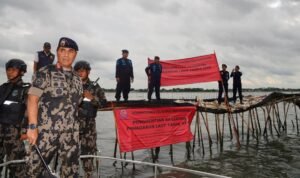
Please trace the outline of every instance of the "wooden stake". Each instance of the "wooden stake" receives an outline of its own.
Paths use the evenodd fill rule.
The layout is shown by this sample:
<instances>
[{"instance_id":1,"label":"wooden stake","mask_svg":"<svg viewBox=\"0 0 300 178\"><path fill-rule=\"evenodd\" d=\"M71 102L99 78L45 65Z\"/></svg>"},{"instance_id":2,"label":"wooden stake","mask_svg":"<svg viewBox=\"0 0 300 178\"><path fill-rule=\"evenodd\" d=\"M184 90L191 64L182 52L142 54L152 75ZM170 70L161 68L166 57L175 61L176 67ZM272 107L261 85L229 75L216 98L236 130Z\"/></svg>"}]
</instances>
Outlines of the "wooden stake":
<instances>
[{"instance_id":1,"label":"wooden stake","mask_svg":"<svg viewBox=\"0 0 300 178\"><path fill-rule=\"evenodd\" d=\"M299 128L298 121L297 110L295 102L297 101L294 101L294 105L295 115L296 122L297 134L299 134Z\"/></svg>"}]
</instances>

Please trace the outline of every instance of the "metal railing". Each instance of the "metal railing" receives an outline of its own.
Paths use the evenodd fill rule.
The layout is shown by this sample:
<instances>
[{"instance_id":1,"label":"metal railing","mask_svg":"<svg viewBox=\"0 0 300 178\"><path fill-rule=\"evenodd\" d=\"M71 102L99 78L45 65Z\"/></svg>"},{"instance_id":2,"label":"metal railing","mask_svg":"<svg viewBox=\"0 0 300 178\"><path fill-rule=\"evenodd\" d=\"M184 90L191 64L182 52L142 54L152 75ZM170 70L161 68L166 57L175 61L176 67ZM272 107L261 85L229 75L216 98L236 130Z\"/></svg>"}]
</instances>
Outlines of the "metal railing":
<instances>
[{"instance_id":1,"label":"metal railing","mask_svg":"<svg viewBox=\"0 0 300 178\"><path fill-rule=\"evenodd\" d=\"M173 170L185 172L194 174L195 175L211 177L216 178L228 178L230 177L215 174L199 171L188 169L172 166L168 165L158 164L148 162L144 162L140 161L123 159L110 157L106 156L87 155L81 155L80 158L88 158L105 159L113 160L117 161L130 163L137 164L145 165L154 167L154 177L156 178L158 174L157 173L157 168L160 167L171 169Z\"/></svg>"},{"instance_id":2,"label":"metal railing","mask_svg":"<svg viewBox=\"0 0 300 178\"><path fill-rule=\"evenodd\" d=\"M130 163L144 165L150 166L154 167L154 177L156 178L158 174L158 170L157 172L158 167L166 168L177 171L180 171L193 174L195 175L202 176L217 178L228 178L230 177L214 174L205 172L182 168L168 165L158 164L148 162L144 162L140 161L123 159L110 157L106 156L87 155L86 155L81 155L80 158L89 158L104 159L112 160L117 161ZM11 161L10 161L0 164L0 167L4 167L11 164L24 163L27 161L23 160L13 160Z\"/></svg>"}]
</instances>

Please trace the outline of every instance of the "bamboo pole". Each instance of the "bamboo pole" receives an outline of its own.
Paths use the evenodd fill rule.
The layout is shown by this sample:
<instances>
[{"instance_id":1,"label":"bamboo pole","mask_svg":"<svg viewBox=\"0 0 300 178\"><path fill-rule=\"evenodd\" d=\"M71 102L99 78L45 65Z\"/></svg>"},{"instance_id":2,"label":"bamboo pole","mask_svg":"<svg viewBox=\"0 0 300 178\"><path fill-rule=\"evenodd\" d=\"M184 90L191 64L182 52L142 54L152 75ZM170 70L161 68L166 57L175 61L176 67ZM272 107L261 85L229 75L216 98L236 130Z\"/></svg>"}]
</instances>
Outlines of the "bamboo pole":
<instances>
[{"instance_id":1,"label":"bamboo pole","mask_svg":"<svg viewBox=\"0 0 300 178\"><path fill-rule=\"evenodd\" d=\"M221 132L220 119L219 114L217 114L217 122L218 128L217 126L219 138L220 146L221 144L221 139L222 137Z\"/></svg>"},{"instance_id":2,"label":"bamboo pole","mask_svg":"<svg viewBox=\"0 0 300 178\"><path fill-rule=\"evenodd\" d=\"M194 154L195 145L196 137L197 123L198 125L199 114L197 110L196 113L197 111L196 116L196 118L194 130L193 144L192 151Z\"/></svg>"},{"instance_id":3,"label":"bamboo pole","mask_svg":"<svg viewBox=\"0 0 300 178\"><path fill-rule=\"evenodd\" d=\"M218 127L217 114L215 114L215 125L216 133L217 141L217 145L219 142L219 136Z\"/></svg>"},{"instance_id":4,"label":"bamboo pole","mask_svg":"<svg viewBox=\"0 0 300 178\"><path fill-rule=\"evenodd\" d=\"M228 112L228 122L230 134L230 138L232 141L233 137L232 130L231 126L230 115Z\"/></svg>"},{"instance_id":5,"label":"bamboo pole","mask_svg":"<svg viewBox=\"0 0 300 178\"><path fill-rule=\"evenodd\" d=\"M151 150L152 162L155 163L155 160L154 151L152 147Z\"/></svg>"},{"instance_id":6,"label":"bamboo pole","mask_svg":"<svg viewBox=\"0 0 300 178\"><path fill-rule=\"evenodd\" d=\"M134 152L132 150L131 154L133 162L135 160L134 157ZM133 163L133 171L135 171L136 170L135 165L135 163Z\"/></svg>"},{"instance_id":7,"label":"bamboo pole","mask_svg":"<svg viewBox=\"0 0 300 178\"><path fill-rule=\"evenodd\" d=\"M173 145L171 143L170 148L170 154L171 160L171 164L174 165L173 152Z\"/></svg>"},{"instance_id":8,"label":"bamboo pole","mask_svg":"<svg viewBox=\"0 0 300 178\"><path fill-rule=\"evenodd\" d=\"M198 145L200 148L200 126L201 128L200 123L199 113L197 111L197 115L198 121L197 126L198 140Z\"/></svg>"},{"instance_id":9,"label":"bamboo pole","mask_svg":"<svg viewBox=\"0 0 300 178\"><path fill-rule=\"evenodd\" d=\"M248 113L248 120L247 133L247 145L249 145L250 131L250 117Z\"/></svg>"},{"instance_id":10,"label":"bamboo pole","mask_svg":"<svg viewBox=\"0 0 300 178\"><path fill-rule=\"evenodd\" d=\"M280 130L283 130L283 125L281 120L279 108L278 103L275 103L274 108L273 107L275 114L275 115L277 118L277 123L278 121L277 125L277 129L280 135L281 135L282 131Z\"/></svg>"},{"instance_id":11,"label":"bamboo pole","mask_svg":"<svg viewBox=\"0 0 300 178\"><path fill-rule=\"evenodd\" d=\"M230 112L228 113L232 116L230 117L232 120L233 127L237 142L237 146L240 148L240 144L239 135L237 134L237 130L235 122L232 114L230 110L229 109Z\"/></svg>"},{"instance_id":12,"label":"bamboo pole","mask_svg":"<svg viewBox=\"0 0 300 178\"><path fill-rule=\"evenodd\" d=\"M252 109L251 112L253 119L253 121L255 129L256 139L258 143L259 138L258 140L258 138L259 134L257 122L254 109Z\"/></svg>"},{"instance_id":13,"label":"bamboo pole","mask_svg":"<svg viewBox=\"0 0 300 178\"><path fill-rule=\"evenodd\" d=\"M287 134L287 117L290 103L287 104L286 102L283 103L284 107L284 123L285 131Z\"/></svg>"},{"instance_id":14,"label":"bamboo pole","mask_svg":"<svg viewBox=\"0 0 300 178\"><path fill-rule=\"evenodd\" d=\"M204 116L203 115L201 111L200 113L203 119L204 123L205 126L208 134L209 144L209 145L211 149L212 142L211 135L210 137L210 132L208 124L205 120Z\"/></svg>"},{"instance_id":15,"label":"bamboo pole","mask_svg":"<svg viewBox=\"0 0 300 178\"><path fill-rule=\"evenodd\" d=\"M279 125L280 126L279 130L281 133L281 129L284 130L284 129L281 119L279 110L279 106L277 102L276 104L276 109L277 115L279 122L278 126Z\"/></svg>"},{"instance_id":16,"label":"bamboo pole","mask_svg":"<svg viewBox=\"0 0 300 178\"><path fill-rule=\"evenodd\" d=\"M116 158L117 152L117 146L118 142L117 135L116 136L114 150L114 156L113 154L114 158ZM113 166L115 166L117 162L118 161L114 161Z\"/></svg>"},{"instance_id":17,"label":"bamboo pole","mask_svg":"<svg viewBox=\"0 0 300 178\"><path fill-rule=\"evenodd\" d=\"M239 127L238 118L238 114L236 112L236 120L237 128L237 132L238 136L240 136L239 131Z\"/></svg>"},{"instance_id":18,"label":"bamboo pole","mask_svg":"<svg viewBox=\"0 0 300 178\"><path fill-rule=\"evenodd\" d=\"M267 128L268 120L266 114L265 108L262 107L262 108L264 115L265 125L263 135L267 137L268 137Z\"/></svg>"},{"instance_id":19,"label":"bamboo pole","mask_svg":"<svg viewBox=\"0 0 300 178\"><path fill-rule=\"evenodd\" d=\"M278 103L274 104L273 109L274 115L273 113L274 120L276 115L277 124L278 128L278 132L281 133L281 123L279 113L277 109L278 107L277 108L278 104L276 104Z\"/></svg>"},{"instance_id":20,"label":"bamboo pole","mask_svg":"<svg viewBox=\"0 0 300 178\"><path fill-rule=\"evenodd\" d=\"M191 146L189 141L187 142L186 143L187 157L188 160L190 160L191 156L190 149L191 151Z\"/></svg>"},{"instance_id":21,"label":"bamboo pole","mask_svg":"<svg viewBox=\"0 0 300 178\"><path fill-rule=\"evenodd\" d=\"M205 154L204 145L203 135L202 132L201 124L200 121L201 123L200 114L199 117L199 129L201 138L201 142L203 155Z\"/></svg>"},{"instance_id":22,"label":"bamboo pole","mask_svg":"<svg viewBox=\"0 0 300 178\"><path fill-rule=\"evenodd\" d=\"M280 135L280 133L276 127L275 120L275 103L271 108L273 116L273 124L274 130L276 131L278 138Z\"/></svg>"},{"instance_id":23,"label":"bamboo pole","mask_svg":"<svg viewBox=\"0 0 300 178\"><path fill-rule=\"evenodd\" d=\"M296 102L294 99L294 106L295 114L296 126L297 130L297 134L299 134L299 130L298 119L297 110L295 102Z\"/></svg>"},{"instance_id":24,"label":"bamboo pole","mask_svg":"<svg viewBox=\"0 0 300 178\"><path fill-rule=\"evenodd\" d=\"M283 105L284 109L284 128L285 134L287 131L287 126L286 117L287 119L286 114L286 104L284 101Z\"/></svg>"},{"instance_id":25,"label":"bamboo pole","mask_svg":"<svg viewBox=\"0 0 300 178\"><path fill-rule=\"evenodd\" d=\"M261 128L260 121L257 108L255 108L255 112L258 125L259 131L260 136L261 134Z\"/></svg>"},{"instance_id":26,"label":"bamboo pole","mask_svg":"<svg viewBox=\"0 0 300 178\"><path fill-rule=\"evenodd\" d=\"M249 111L248 114L249 112L248 116L250 119L251 125L252 137L255 138L254 135L254 128L252 114L250 109Z\"/></svg>"},{"instance_id":27,"label":"bamboo pole","mask_svg":"<svg viewBox=\"0 0 300 178\"><path fill-rule=\"evenodd\" d=\"M225 114L223 114L222 127L222 132L221 136L222 134L221 145L221 150L223 150L224 137L224 133L225 121Z\"/></svg>"}]
</instances>

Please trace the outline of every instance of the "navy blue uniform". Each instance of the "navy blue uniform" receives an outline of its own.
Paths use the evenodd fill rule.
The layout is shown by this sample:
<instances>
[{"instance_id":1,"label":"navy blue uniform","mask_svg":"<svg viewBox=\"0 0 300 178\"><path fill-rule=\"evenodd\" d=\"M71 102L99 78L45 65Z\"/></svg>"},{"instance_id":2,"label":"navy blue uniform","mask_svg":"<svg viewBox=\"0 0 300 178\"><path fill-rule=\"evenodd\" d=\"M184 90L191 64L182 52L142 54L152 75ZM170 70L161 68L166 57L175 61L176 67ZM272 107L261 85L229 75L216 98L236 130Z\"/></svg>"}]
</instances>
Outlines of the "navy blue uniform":
<instances>
[{"instance_id":1,"label":"navy blue uniform","mask_svg":"<svg viewBox=\"0 0 300 178\"><path fill-rule=\"evenodd\" d=\"M41 68L50 64L53 64L54 58L55 60L55 55L51 53L47 54L43 51L38 51L37 53L38 57L37 68L38 71Z\"/></svg>"},{"instance_id":2,"label":"navy blue uniform","mask_svg":"<svg viewBox=\"0 0 300 178\"><path fill-rule=\"evenodd\" d=\"M152 64L151 64L145 69L146 73L150 79L148 86L148 100L151 100L152 92L153 94L153 89L155 88L156 99L159 100L160 100L160 89L161 81L162 65L158 63L159 64L153 63Z\"/></svg>"},{"instance_id":3,"label":"navy blue uniform","mask_svg":"<svg viewBox=\"0 0 300 178\"><path fill-rule=\"evenodd\" d=\"M121 96L121 92L123 93L123 97L126 102L128 99L128 93L129 95L131 85L130 84L131 81L130 80L134 78L133 73L133 68L132 61L129 59L121 58L117 60L116 65L116 73L115 77L118 78L119 78L119 82L117 84L115 99L116 97L117 101L119 101Z\"/></svg>"},{"instance_id":4,"label":"navy blue uniform","mask_svg":"<svg viewBox=\"0 0 300 178\"><path fill-rule=\"evenodd\" d=\"M233 99L235 103L236 101L236 94L238 91L240 100L241 104L242 102L242 85L241 80L242 72L238 71L236 72L232 72L230 76L233 77Z\"/></svg>"},{"instance_id":5,"label":"navy blue uniform","mask_svg":"<svg viewBox=\"0 0 300 178\"><path fill-rule=\"evenodd\" d=\"M218 81L219 91L218 98L218 102L220 105L222 98L222 94L225 89L225 96L228 100L228 87L229 73L230 72L221 70L220 73L221 75L222 81L220 81ZM222 86L222 82L223 81L223 84Z\"/></svg>"}]
</instances>

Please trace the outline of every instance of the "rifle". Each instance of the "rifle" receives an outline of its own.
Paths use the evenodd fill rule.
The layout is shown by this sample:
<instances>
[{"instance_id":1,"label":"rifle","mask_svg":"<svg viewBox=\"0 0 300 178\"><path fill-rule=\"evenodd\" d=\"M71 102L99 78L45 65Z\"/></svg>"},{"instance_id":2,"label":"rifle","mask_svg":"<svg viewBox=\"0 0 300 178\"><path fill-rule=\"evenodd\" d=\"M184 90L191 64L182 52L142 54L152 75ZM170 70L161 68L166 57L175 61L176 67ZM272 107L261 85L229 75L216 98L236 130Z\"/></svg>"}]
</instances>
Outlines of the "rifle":
<instances>
[{"instance_id":1,"label":"rifle","mask_svg":"<svg viewBox=\"0 0 300 178\"><path fill-rule=\"evenodd\" d=\"M94 86L95 86L100 78L98 77L95 81L91 82L88 87L87 90L89 90Z\"/></svg>"}]
</instances>

